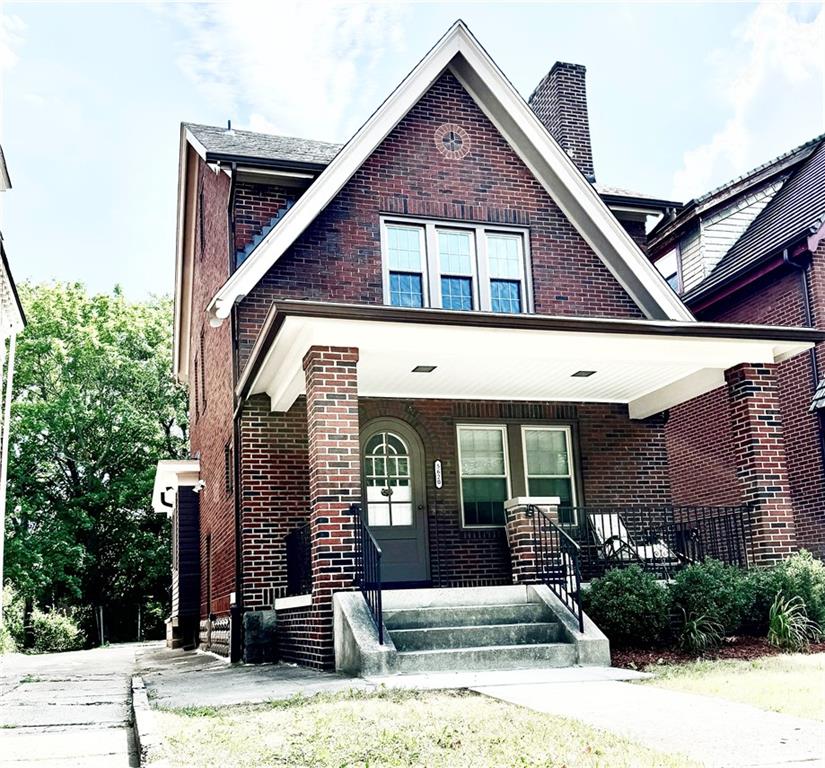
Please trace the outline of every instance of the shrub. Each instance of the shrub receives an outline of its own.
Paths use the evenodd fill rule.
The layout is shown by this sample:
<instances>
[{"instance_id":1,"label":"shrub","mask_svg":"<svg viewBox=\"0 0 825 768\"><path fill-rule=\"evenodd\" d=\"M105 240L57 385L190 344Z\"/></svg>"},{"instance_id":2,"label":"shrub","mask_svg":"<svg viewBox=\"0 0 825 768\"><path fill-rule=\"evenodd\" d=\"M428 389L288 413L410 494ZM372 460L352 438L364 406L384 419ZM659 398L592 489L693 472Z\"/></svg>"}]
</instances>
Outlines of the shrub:
<instances>
[{"instance_id":1,"label":"shrub","mask_svg":"<svg viewBox=\"0 0 825 768\"><path fill-rule=\"evenodd\" d=\"M775 567L773 576L776 593L782 592L786 598L799 597L803 603L808 617L814 621L821 627L825 627L825 565L806 550L802 550Z\"/></svg>"},{"instance_id":2,"label":"shrub","mask_svg":"<svg viewBox=\"0 0 825 768\"><path fill-rule=\"evenodd\" d=\"M704 563L689 566L676 575L670 589L674 606L682 610L685 616L703 617L722 626L724 632L734 633L740 629L743 619L748 613L753 600L752 587L747 578L747 573L735 567L726 565L718 561L709 560Z\"/></svg>"},{"instance_id":3,"label":"shrub","mask_svg":"<svg viewBox=\"0 0 825 768\"><path fill-rule=\"evenodd\" d=\"M17 651L17 643L8 628L5 625L0 628L0 655L8 653L13 653Z\"/></svg>"},{"instance_id":4,"label":"shrub","mask_svg":"<svg viewBox=\"0 0 825 768\"><path fill-rule=\"evenodd\" d=\"M696 653L701 653L720 646L724 638L724 628L721 623L705 615L697 617L693 615L689 616L683 613L683 621L679 639L679 646L685 650Z\"/></svg>"},{"instance_id":5,"label":"shrub","mask_svg":"<svg viewBox=\"0 0 825 768\"><path fill-rule=\"evenodd\" d=\"M0 630L0 653L7 653L12 652L23 645L23 619L24 607L22 598L10 583L5 583L3 590L3 626Z\"/></svg>"},{"instance_id":6,"label":"shrub","mask_svg":"<svg viewBox=\"0 0 825 768\"><path fill-rule=\"evenodd\" d=\"M32 614L32 626L34 638L34 650L41 652L59 652L79 649L83 643L83 636L74 618L57 610L45 612L35 609Z\"/></svg>"},{"instance_id":7,"label":"shrub","mask_svg":"<svg viewBox=\"0 0 825 768\"><path fill-rule=\"evenodd\" d=\"M585 598L588 614L604 632L615 646L649 646L658 642L669 623L669 611L670 605L667 590L658 583L653 576L634 565L628 568L611 570L602 578L594 579Z\"/></svg>"},{"instance_id":8,"label":"shrub","mask_svg":"<svg viewBox=\"0 0 825 768\"><path fill-rule=\"evenodd\" d=\"M804 600L797 595L786 599L783 593L777 594L769 612L769 622L768 641L773 645L787 650L798 651L807 647L811 641L817 641L822 635L819 625L807 616Z\"/></svg>"}]
</instances>

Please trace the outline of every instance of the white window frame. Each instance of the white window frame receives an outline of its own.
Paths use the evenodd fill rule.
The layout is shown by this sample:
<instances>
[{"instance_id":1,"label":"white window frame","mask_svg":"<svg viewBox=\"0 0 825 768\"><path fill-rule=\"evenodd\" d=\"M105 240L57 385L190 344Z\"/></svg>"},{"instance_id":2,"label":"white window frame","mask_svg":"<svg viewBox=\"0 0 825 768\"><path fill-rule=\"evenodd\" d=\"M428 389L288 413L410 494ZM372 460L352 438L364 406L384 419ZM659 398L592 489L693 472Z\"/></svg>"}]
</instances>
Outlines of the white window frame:
<instances>
[{"instance_id":1,"label":"white window frame","mask_svg":"<svg viewBox=\"0 0 825 768\"><path fill-rule=\"evenodd\" d=\"M430 278L434 287L432 292L433 300L431 306L443 308L443 299L440 280L444 277L470 277L472 282L471 289L472 310L480 309L480 297L479 258L476 243L477 235L473 228L454 226L434 225L432 229L433 235L433 246L430 250L435 256L430 261L435 269L431 269ZM440 232L457 232L469 234L470 250L470 258L471 274L462 276L449 272L445 272L443 268L438 236Z\"/></svg>"},{"instance_id":2,"label":"white window frame","mask_svg":"<svg viewBox=\"0 0 825 768\"><path fill-rule=\"evenodd\" d=\"M499 529L504 526L497 524L467 524L465 520L463 496L463 482L460 434L462 430L492 430L499 431L502 436L503 455L506 484L506 498L511 498L512 494L510 462L507 429L507 424L487 424L465 423L456 425L456 444L458 460L457 469L461 527L467 529ZM489 475L472 475L471 478L500 477Z\"/></svg>"},{"instance_id":3,"label":"white window frame","mask_svg":"<svg viewBox=\"0 0 825 768\"><path fill-rule=\"evenodd\" d=\"M529 481L531 477L528 466L528 459L526 441L526 431L552 431L564 433L567 453L568 469L568 475L534 475L534 479L569 479L571 486L571 503L574 508L572 525L578 525L578 516L575 509L578 505L577 492L577 483L575 462L573 454L572 430L570 426L540 424L534 425L520 424L522 457L524 476L524 485L525 491L529 497Z\"/></svg>"},{"instance_id":4,"label":"white window frame","mask_svg":"<svg viewBox=\"0 0 825 768\"><path fill-rule=\"evenodd\" d=\"M440 258L439 254L437 230L448 230L470 232L474 235L471 239L473 270L473 296L474 310L492 312L491 290L487 254L487 235L501 234L520 237L521 257L519 261L521 273L521 296L522 314L531 314L534 309L529 229L522 227L476 224L453 221L387 215L380 217L380 227L384 304L391 307L390 275L387 228L391 226L404 227L416 227L423 230L422 244L423 304L424 308L442 308Z\"/></svg>"},{"instance_id":5,"label":"white window frame","mask_svg":"<svg viewBox=\"0 0 825 768\"><path fill-rule=\"evenodd\" d=\"M430 280L428 275L429 263L427 256L428 252L427 233L420 224L407 221L395 220L381 221L381 245L383 280L384 304L391 305L390 273L398 270L391 270L389 263L389 240L387 231L388 227L403 229L414 229L420 232L419 242L420 248L422 289L422 304L424 308L430 306L429 284Z\"/></svg>"},{"instance_id":6,"label":"white window frame","mask_svg":"<svg viewBox=\"0 0 825 768\"><path fill-rule=\"evenodd\" d=\"M512 281L512 278L495 278L490 275L488 248L488 240L490 236L503 236L512 237L520 234L497 228L485 228L483 235L484 247L484 258L479 261L484 264L485 273L486 296L489 306L485 309L492 312L492 280ZM520 302L522 309L522 313L533 310L527 310L527 281L526 266L527 262L526 251L526 239L523 235L516 238L519 245L519 262Z\"/></svg>"}]
</instances>

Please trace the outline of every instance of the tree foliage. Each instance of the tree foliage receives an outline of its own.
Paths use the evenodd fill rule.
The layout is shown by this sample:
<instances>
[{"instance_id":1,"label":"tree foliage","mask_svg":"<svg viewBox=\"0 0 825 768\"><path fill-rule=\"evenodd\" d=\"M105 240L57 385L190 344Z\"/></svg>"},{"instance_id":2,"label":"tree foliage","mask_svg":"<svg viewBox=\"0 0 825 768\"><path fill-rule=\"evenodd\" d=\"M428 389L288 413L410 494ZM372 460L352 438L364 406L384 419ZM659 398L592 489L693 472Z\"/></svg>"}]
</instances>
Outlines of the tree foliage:
<instances>
[{"instance_id":1,"label":"tree foliage","mask_svg":"<svg viewBox=\"0 0 825 768\"><path fill-rule=\"evenodd\" d=\"M160 459L186 456L186 394L171 378L172 302L166 298L131 303L117 288L112 295L89 295L81 284L24 285L19 288L29 324L18 340L12 414L7 513L6 577L30 603L61 608L107 606L109 617L152 601L164 600L169 576L168 520L152 512L150 504L155 464Z\"/></svg>"}]
</instances>

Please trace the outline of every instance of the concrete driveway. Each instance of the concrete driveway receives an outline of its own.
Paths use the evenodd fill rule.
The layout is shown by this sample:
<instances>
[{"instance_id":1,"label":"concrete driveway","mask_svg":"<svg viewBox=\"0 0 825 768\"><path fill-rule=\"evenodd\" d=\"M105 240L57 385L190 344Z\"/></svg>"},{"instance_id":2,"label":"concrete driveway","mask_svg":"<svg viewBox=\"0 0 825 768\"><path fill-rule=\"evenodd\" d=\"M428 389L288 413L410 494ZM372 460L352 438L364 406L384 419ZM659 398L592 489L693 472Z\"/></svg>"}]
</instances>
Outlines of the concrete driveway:
<instances>
[{"instance_id":1,"label":"concrete driveway","mask_svg":"<svg viewBox=\"0 0 825 768\"><path fill-rule=\"evenodd\" d=\"M81 766L85 768L116 768L139 765L131 726L130 685L138 643L69 653L36 655L13 654L0 657L0 765L31 768Z\"/></svg>"}]
</instances>

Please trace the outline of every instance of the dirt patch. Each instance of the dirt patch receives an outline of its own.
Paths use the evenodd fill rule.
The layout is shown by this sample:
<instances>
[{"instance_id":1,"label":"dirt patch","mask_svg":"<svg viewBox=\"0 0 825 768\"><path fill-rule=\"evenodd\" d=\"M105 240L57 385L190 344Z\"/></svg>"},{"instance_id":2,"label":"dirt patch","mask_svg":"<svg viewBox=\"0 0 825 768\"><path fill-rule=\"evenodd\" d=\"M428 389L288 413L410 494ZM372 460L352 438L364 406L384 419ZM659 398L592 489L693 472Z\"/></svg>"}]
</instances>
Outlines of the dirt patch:
<instances>
[{"instance_id":1,"label":"dirt patch","mask_svg":"<svg viewBox=\"0 0 825 768\"><path fill-rule=\"evenodd\" d=\"M750 660L780 654L781 650L769 644L765 638L741 636L726 638L721 648L699 654L670 648L646 649L611 649L612 665L620 668L639 669L660 664L672 664L687 663L700 659L731 659ZM807 653L818 653L825 652L825 643L815 643L808 648Z\"/></svg>"}]
</instances>

